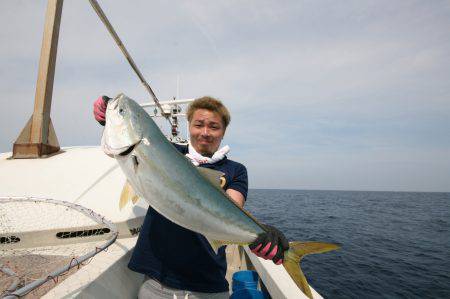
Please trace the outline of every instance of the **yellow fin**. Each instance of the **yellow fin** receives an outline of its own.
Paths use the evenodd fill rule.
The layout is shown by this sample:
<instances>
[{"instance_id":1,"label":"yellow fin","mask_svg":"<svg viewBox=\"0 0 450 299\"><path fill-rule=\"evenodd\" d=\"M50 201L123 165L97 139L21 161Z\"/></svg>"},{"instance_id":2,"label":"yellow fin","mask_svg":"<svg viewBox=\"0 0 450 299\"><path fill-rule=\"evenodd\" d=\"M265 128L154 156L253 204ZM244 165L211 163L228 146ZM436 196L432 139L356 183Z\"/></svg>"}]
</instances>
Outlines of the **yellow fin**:
<instances>
[{"instance_id":1,"label":"yellow fin","mask_svg":"<svg viewBox=\"0 0 450 299\"><path fill-rule=\"evenodd\" d=\"M122 210L124 206L126 206L129 201L132 201L133 205L134 204L138 201L139 197L136 194L132 187L127 180L122 190L119 203L119 209Z\"/></svg>"},{"instance_id":2,"label":"yellow fin","mask_svg":"<svg viewBox=\"0 0 450 299\"><path fill-rule=\"evenodd\" d=\"M283 265L289 274L296 284L302 291L307 296L312 299L312 294L308 283L305 276L302 271L300 265L300 261L304 255L316 253L323 253L329 251L338 249L340 247L338 245L330 243L314 242L290 242L290 246L289 250L285 252Z\"/></svg>"},{"instance_id":3,"label":"yellow fin","mask_svg":"<svg viewBox=\"0 0 450 299\"><path fill-rule=\"evenodd\" d=\"M232 243L228 243L224 241L218 240L212 240L206 237L205 237L209 243L216 254L218 254L218 251L220 247Z\"/></svg>"},{"instance_id":4,"label":"yellow fin","mask_svg":"<svg viewBox=\"0 0 450 299\"><path fill-rule=\"evenodd\" d=\"M222 184L223 180L221 178L225 175L223 172L211 169L201 167L197 167L197 168L202 175L203 176L215 186L219 188L220 189L222 189Z\"/></svg>"}]
</instances>

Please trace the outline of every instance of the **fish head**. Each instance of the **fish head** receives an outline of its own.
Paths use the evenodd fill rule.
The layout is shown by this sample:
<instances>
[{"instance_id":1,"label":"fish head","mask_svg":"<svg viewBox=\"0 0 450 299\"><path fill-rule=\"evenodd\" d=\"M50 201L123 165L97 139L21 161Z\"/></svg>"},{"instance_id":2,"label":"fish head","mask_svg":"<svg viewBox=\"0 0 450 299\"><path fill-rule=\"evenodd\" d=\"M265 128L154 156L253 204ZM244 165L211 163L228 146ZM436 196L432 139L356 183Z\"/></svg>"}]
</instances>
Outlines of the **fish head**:
<instances>
[{"instance_id":1,"label":"fish head","mask_svg":"<svg viewBox=\"0 0 450 299\"><path fill-rule=\"evenodd\" d=\"M134 101L123 94L120 94L108 102L106 113L106 123L102 138L102 150L108 155L116 158L119 156L125 156L133 151L134 147L140 143L143 137L143 130L142 123L140 120L143 113L147 114L142 107Z\"/></svg>"}]
</instances>

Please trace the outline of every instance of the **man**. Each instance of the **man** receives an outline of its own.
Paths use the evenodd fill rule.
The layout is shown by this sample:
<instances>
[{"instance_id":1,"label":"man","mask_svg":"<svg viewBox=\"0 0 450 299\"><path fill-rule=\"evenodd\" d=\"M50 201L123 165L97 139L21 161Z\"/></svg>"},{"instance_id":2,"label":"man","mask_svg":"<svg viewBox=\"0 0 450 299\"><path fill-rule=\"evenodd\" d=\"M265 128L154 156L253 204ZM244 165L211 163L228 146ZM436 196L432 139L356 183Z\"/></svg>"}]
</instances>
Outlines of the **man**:
<instances>
[{"instance_id":1,"label":"man","mask_svg":"<svg viewBox=\"0 0 450 299\"><path fill-rule=\"evenodd\" d=\"M170 221L149 206L135 249L128 266L132 270L146 275L146 279L139 292L139 298L228 298L228 284L225 278L226 270L225 245L220 248L218 254L215 253L203 235L197 233L184 228ZM229 147L219 148L230 120L230 115L226 107L218 100L211 97L202 97L191 103L188 109L187 115L189 126L190 142L189 146L174 145L179 151L187 156L195 165L220 171L224 173L223 189L238 206L243 207L247 196L248 186L247 171L244 165L226 158ZM288 243L284 235L275 228L266 225L267 233L261 235L249 246L255 254L265 259L270 259L277 264L281 264L284 251L288 249ZM105 112L109 97L103 96L94 101L94 116L99 123L105 125Z\"/></svg>"}]
</instances>

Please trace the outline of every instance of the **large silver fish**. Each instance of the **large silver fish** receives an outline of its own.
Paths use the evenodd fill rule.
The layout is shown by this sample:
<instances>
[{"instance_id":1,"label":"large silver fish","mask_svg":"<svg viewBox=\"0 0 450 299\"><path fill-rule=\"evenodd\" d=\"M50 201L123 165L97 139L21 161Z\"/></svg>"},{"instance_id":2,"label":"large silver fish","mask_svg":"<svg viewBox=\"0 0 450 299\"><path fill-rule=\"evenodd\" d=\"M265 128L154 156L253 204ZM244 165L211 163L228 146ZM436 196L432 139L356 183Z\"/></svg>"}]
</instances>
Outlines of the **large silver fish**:
<instances>
[{"instance_id":1,"label":"large silver fish","mask_svg":"<svg viewBox=\"0 0 450 299\"><path fill-rule=\"evenodd\" d=\"M237 244L246 245L252 243L258 235L264 232L264 227L252 216L237 205L220 187L220 172L196 167L167 140L153 120L139 104L121 93L107 104L106 123L102 139L102 146L105 153L115 158L126 176L131 186L125 185L121 201L123 206L125 200L138 196L146 200L150 206L174 223L201 234L206 237L215 251L221 246L227 244ZM302 256L306 254L324 252L338 248L334 244L311 242L290 242L290 248L285 254L284 265L293 279L306 295L312 298L309 286L300 268L299 263Z\"/></svg>"}]
</instances>

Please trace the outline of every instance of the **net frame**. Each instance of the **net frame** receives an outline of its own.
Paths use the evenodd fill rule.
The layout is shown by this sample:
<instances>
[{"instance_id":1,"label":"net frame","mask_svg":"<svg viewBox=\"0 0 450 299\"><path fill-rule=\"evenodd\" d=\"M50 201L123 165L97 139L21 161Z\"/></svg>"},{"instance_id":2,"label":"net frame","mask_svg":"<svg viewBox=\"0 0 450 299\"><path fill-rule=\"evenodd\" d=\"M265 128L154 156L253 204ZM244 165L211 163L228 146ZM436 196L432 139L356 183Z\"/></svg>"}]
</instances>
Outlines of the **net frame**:
<instances>
[{"instance_id":1,"label":"net frame","mask_svg":"<svg viewBox=\"0 0 450 299\"><path fill-rule=\"evenodd\" d=\"M25 295L49 281L52 280L57 284L58 277L65 274L70 270L76 267L80 267L82 263L88 261L100 252L105 251L109 246L115 242L118 236L118 230L114 224L103 216L90 209L77 204L64 201L41 197L9 196L0 196L0 205L13 202L18 203L24 202L29 203L42 203L42 202L66 207L78 211L98 224L107 227L110 231L105 237L104 243L98 246L83 255L71 259L70 262L41 278L29 283L18 289L20 278L15 272L4 265L0 264L0 271L9 276L15 277L12 283L5 291L2 298L8 298L8 299L20 297ZM0 246L0 252L4 250Z\"/></svg>"}]
</instances>

